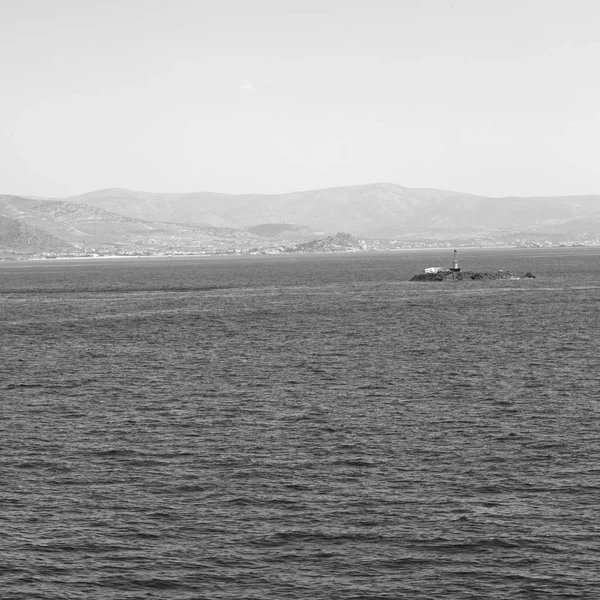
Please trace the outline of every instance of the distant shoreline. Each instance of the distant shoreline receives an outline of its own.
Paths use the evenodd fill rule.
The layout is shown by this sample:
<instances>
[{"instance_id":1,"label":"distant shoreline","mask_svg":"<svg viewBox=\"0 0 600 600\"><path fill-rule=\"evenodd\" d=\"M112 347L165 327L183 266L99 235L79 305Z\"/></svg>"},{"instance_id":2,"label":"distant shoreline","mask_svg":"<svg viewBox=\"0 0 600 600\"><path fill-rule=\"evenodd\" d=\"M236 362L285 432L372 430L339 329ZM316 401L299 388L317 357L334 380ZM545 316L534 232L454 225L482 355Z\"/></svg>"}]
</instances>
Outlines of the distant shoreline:
<instances>
[{"instance_id":1,"label":"distant shoreline","mask_svg":"<svg viewBox=\"0 0 600 600\"><path fill-rule=\"evenodd\" d=\"M269 253L235 254L206 254L162 255L118 255L84 256L33 257L7 258L0 258L0 265L12 265L22 263L59 263L84 261L144 260L221 259L247 259L282 258L287 259L313 257L355 256L413 253L433 253L446 254L450 248L427 247L425 248L410 248L377 250L321 252ZM489 246L485 247L473 246L458 247L459 254L464 251L491 252L501 250L530 251L562 251L592 249L600 248L599 244L590 244L582 246L559 246L529 247L507 246Z\"/></svg>"}]
</instances>

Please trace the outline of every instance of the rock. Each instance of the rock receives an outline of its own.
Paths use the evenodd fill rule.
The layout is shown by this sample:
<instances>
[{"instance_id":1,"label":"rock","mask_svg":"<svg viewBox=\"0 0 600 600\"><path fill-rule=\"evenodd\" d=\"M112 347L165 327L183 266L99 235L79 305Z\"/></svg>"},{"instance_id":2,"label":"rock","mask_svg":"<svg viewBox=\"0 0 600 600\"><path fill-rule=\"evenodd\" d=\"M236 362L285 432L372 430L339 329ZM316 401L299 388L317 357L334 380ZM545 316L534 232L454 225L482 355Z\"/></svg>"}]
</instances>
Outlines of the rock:
<instances>
[{"instance_id":1,"label":"rock","mask_svg":"<svg viewBox=\"0 0 600 600\"><path fill-rule=\"evenodd\" d=\"M504 270L500 270L493 273L483 272L471 272L467 271L453 272L449 270L443 270L435 273L427 272L416 274L409 281L443 281L447 280L464 281L472 280L476 281L495 280L516 280L520 278L514 276L508 271Z\"/></svg>"},{"instance_id":2,"label":"rock","mask_svg":"<svg viewBox=\"0 0 600 600\"><path fill-rule=\"evenodd\" d=\"M444 280L446 276L451 272L443 270L441 271L420 273L413 276L409 281L440 281Z\"/></svg>"},{"instance_id":3,"label":"rock","mask_svg":"<svg viewBox=\"0 0 600 600\"><path fill-rule=\"evenodd\" d=\"M528 272L522 277L525 278L536 278L534 274L530 272Z\"/></svg>"},{"instance_id":4,"label":"rock","mask_svg":"<svg viewBox=\"0 0 600 600\"><path fill-rule=\"evenodd\" d=\"M349 233L339 232L334 236L329 236L323 239L317 239L287 248L286 252L351 252L372 250L371 246L364 240L357 238Z\"/></svg>"}]
</instances>

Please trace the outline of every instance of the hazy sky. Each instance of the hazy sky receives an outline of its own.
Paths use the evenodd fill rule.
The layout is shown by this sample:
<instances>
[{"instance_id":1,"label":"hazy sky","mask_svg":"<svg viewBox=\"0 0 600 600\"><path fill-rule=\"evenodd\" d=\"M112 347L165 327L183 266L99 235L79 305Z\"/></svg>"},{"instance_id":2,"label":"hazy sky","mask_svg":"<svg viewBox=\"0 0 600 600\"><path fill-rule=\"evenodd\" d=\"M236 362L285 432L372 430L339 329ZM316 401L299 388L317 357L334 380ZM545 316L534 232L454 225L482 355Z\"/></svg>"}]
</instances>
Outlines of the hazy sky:
<instances>
[{"instance_id":1,"label":"hazy sky","mask_svg":"<svg viewBox=\"0 0 600 600\"><path fill-rule=\"evenodd\" d=\"M592 0L0 0L0 193L63 196L112 186L151 191L281 192L383 181L414 187L432 187L498 196L600 193L600 1Z\"/></svg>"}]
</instances>

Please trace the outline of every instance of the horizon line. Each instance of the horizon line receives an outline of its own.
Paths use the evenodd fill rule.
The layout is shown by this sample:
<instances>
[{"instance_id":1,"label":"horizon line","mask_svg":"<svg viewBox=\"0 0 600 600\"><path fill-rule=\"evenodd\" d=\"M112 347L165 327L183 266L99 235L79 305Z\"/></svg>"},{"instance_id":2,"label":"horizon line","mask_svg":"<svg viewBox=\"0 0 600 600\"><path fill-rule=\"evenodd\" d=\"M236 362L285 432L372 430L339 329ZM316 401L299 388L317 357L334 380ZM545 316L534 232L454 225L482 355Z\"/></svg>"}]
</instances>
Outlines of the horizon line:
<instances>
[{"instance_id":1,"label":"horizon line","mask_svg":"<svg viewBox=\"0 0 600 600\"><path fill-rule=\"evenodd\" d=\"M233 197L250 196L288 196L297 194L318 192L330 190L380 186L392 186L412 191L428 191L448 193L463 196L470 196L483 199L495 199L499 200L518 199L530 199L586 197L593 197L600 196L600 193L566 194L551 195L547 194L527 196L512 195L498 196L432 187L410 187L388 181L379 181L367 183L344 185L336 185L319 188L311 188L285 192L250 192L234 193L205 190L198 190L183 192L176 192L172 191L162 192L113 186L99 188L80 193L63 196L46 196L23 194L2 193L0 196L10 196L41 200L63 200L67 201L71 198L75 198L101 192L118 191L144 194L167 195L177 195L210 194Z\"/></svg>"}]
</instances>

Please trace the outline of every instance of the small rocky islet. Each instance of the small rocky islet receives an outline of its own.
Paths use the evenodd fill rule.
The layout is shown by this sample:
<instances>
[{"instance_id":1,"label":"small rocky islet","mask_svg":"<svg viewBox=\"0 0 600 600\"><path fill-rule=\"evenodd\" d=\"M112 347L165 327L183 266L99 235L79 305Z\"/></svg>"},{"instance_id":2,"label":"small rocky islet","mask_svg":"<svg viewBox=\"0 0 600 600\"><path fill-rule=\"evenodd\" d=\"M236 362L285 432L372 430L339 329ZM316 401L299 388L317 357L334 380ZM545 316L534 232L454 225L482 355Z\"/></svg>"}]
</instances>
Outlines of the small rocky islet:
<instances>
[{"instance_id":1,"label":"small rocky islet","mask_svg":"<svg viewBox=\"0 0 600 600\"><path fill-rule=\"evenodd\" d=\"M535 275L530 272L525 273L522 277L515 276L506 270L500 270L493 272L485 272L463 271L459 266L457 258L457 251L454 249L454 258L452 268L436 267L430 267L412 277L409 281L443 281L447 280L460 281L467 281L506 280L535 279Z\"/></svg>"},{"instance_id":2,"label":"small rocky islet","mask_svg":"<svg viewBox=\"0 0 600 600\"><path fill-rule=\"evenodd\" d=\"M516 276L505 270L501 270L494 272L453 271L449 269L443 269L433 272L426 272L415 274L409 281L437 281L454 280L458 281L471 280L481 281L488 280L508 280L531 279L535 279L535 275L530 272L528 272L521 277Z\"/></svg>"}]
</instances>

